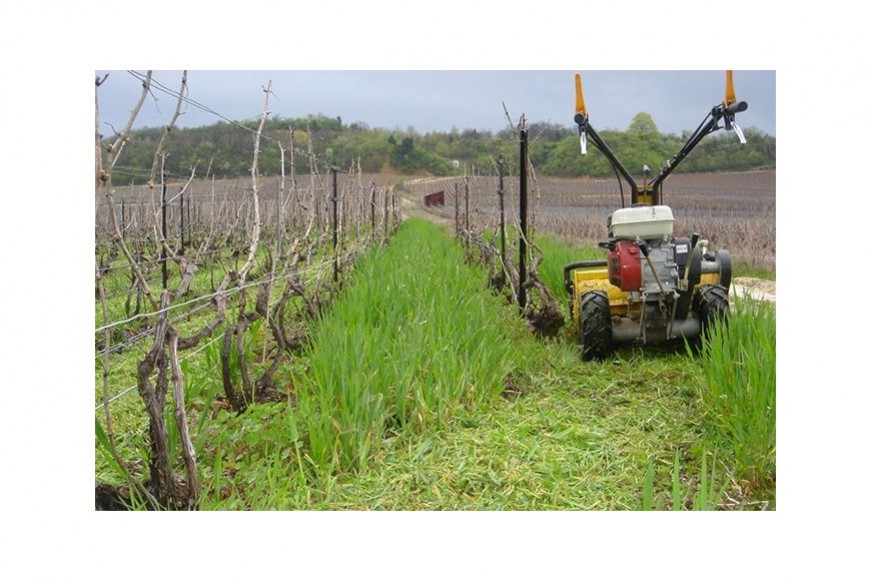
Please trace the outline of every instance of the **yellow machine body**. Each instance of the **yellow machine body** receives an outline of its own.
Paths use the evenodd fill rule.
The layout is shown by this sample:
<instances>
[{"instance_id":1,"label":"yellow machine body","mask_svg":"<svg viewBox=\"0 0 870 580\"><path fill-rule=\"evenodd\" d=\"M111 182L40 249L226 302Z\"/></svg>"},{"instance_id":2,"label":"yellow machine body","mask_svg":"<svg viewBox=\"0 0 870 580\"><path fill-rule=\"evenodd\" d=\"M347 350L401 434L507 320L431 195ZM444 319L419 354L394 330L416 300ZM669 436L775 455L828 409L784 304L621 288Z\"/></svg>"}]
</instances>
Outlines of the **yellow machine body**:
<instances>
[{"instance_id":1,"label":"yellow machine body","mask_svg":"<svg viewBox=\"0 0 870 580\"><path fill-rule=\"evenodd\" d=\"M580 303L582 295L589 291L603 291L607 293L611 309L611 313L617 315L626 315L628 311L628 294L609 282L608 269L604 268L577 269L572 272L574 288L573 295L573 321L576 328L580 329L580 314L581 310Z\"/></svg>"},{"instance_id":2,"label":"yellow machine body","mask_svg":"<svg viewBox=\"0 0 870 580\"><path fill-rule=\"evenodd\" d=\"M615 316L628 316L630 308L629 294L618 287L610 283L607 267L595 267L593 268L579 268L572 271L573 279L573 323L576 329L580 329L581 300L584 293L591 291L601 291L606 292L610 306L611 314ZM720 273L703 273L693 292L697 292L700 286L720 284Z\"/></svg>"}]
</instances>

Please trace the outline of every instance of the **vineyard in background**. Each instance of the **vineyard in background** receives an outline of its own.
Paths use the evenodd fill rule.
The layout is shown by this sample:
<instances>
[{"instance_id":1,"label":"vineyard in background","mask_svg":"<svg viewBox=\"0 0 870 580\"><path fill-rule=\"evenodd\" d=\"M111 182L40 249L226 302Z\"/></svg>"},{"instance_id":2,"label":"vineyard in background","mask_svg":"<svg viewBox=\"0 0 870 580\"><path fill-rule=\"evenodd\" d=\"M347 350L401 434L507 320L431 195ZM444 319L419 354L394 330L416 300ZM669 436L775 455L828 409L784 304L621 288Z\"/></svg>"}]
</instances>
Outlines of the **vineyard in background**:
<instances>
[{"instance_id":1,"label":"vineyard in background","mask_svg":"<svg viewBox=\"0 0 870 580\"><path fill-rule=\"evenodd\" d=\"M664 203L672 207L675 216L674 235L686 235L697 231L715 248L729 249L738 266L775 273L776 253L776 191L774 170L731 173L677 174L669 178L664 189ZM592 246L607 238L606 224L608 216L621 205L619 185L615 179L562 179L540 177L531 181L530 202L532 207L530 219L534 231L556 235L574 243L579 247ZM499 224L498 178L476 176L468 179L468 220L470 229L478 233L495 227ZM459 219L459 226L465 228L465 184L461 178L430 178L410 182L425 195L440 191L446 192L444 206L428 207L429 211L450 219ZM506 218L511 225L518 221L518 179L507 175L504 179ZM623 194L629 199L627 187Z\"/></svg>"}]
</instances>

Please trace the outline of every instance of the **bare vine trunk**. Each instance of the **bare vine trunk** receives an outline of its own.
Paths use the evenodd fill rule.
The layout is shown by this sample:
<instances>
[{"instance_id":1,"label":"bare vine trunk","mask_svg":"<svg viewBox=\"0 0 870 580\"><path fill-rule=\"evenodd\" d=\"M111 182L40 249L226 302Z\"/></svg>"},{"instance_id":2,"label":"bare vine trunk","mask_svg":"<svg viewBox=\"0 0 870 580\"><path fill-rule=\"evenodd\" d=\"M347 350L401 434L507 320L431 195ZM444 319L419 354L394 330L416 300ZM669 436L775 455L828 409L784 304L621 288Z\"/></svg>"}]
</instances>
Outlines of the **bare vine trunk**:
<instances>
[{"instance_id":1,"label":"bare vine trunk","mask_svg":"<svg viewBox=\"0 0 870 580\"><path fill-rule=\"evenodd\" d=\"M246 293L242 288L239 294L239 312L236 324L227 328L221 353L222 378L226 396L235 410L240 413L246 410L248 400L253 401L256 397L255 387L250 381L243 350L243 337L249 323L246 313ZM254 264L260 236L260 229L258 163L262 131L269 113L268 108L269 94L271 90L271 80L264 89L265 99L263 111L258 129L254 136L254 148L252 164L250 169L252 185L252 205L253 219L250 244L246 261L235 277L240 288L244 287L244 283ZM236 336L237 350L237 361L242 382L241 393L236 390L231 375L230 352L232 336Z\"/></svg>"}]
</instances>

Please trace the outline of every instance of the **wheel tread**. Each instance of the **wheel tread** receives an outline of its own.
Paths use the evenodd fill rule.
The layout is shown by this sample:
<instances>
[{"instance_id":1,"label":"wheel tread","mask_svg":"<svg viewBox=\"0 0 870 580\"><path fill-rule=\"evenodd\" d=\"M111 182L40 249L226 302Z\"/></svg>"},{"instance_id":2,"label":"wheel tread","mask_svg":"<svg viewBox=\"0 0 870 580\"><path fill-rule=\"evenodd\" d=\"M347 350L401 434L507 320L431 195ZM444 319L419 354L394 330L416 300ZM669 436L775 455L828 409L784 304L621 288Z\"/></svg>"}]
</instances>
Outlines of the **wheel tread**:
<instances>
[{"instance_id":1,"label":"wheel tread","mask_svg":"<svg viewBox=\"0 0 870 580\"><path fill-rule=\"evenodd\" d=\"M580 342L584 360L602 359L610 355L612 351L612 325L609 301L606 293L601 291L591 291L583 294L581 298L580 313Z\"/></svg>"}]
</instances>

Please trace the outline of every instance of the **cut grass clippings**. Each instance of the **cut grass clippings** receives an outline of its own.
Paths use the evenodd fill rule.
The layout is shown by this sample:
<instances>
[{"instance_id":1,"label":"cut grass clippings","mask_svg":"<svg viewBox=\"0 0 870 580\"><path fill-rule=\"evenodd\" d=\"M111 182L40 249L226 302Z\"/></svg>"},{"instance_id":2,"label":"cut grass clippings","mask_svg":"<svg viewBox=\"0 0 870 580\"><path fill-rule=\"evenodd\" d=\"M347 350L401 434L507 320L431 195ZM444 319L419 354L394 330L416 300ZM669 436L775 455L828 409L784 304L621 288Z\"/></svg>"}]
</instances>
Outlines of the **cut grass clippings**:
<instances>
[{"instance_id":1,"label":"cut grass clippings","mask_svg":"<svg viewBox=\"0 0 870 580\"><path fill-rule=\"evenodd\" d=\"M244 416L225 416L226 423L215 429L217 454L221 461L203 460L204 479L214 483L213 472L225 474L206 494L204 509L317 510L640 510L644 507L645 480L650 464L654 468L648 496L657 504L670 505L675 456L681 456L679 468L685 508L694 507L687 501L699 494L701 465L708 443L695 397L702 378L696 367L674 352L621 352L612 361L580 364L575 346L557 341L539 343L528 334L513 343L523 356L535 356L534 363L508 377L523 393L516 397L496 397L490 404L471 410L457 409L449 419L422 429L405 429L383 439L370 453L364 469L316 475L303 446L295 453L289 425L295 414L287 404L252 407Z\"/></svg>"}]
</instances>

